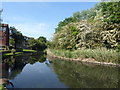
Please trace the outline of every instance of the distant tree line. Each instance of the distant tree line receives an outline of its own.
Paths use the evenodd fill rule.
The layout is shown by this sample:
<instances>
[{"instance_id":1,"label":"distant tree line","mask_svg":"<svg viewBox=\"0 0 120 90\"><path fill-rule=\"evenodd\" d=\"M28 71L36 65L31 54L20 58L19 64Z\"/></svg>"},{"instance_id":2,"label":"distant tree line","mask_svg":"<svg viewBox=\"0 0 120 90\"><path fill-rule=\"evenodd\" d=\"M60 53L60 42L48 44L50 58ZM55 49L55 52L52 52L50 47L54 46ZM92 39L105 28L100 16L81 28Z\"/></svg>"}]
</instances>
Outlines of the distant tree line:
<instances>
[{"instance_id":1,"label":"distant tree line","mask_svg":"<svg viewBox=\"0 0 120 90\"><path fill-rule=\"evenodd\" d=\"M47 41L45 37L41 36L37 39L31 38L29 36L29 39L27 41L21 32L19 31L14 27L10 27L10 44L11 46L9 47L16 49L17 50L21 48L22 49L23 49L23 45L25 41L29 44L28 45L27 47L32 49L35 50L43 50L47 48L47 44L46 46Z\"/></svg>"},{"instance_id":2,"label":"distant tree line","mask_svg":"<svg viewBox=\"0 0 120 90\"><path fill-rule=\"evenodd\" d=\"M32 38L30 38L29 43L31 49L36 50L45 50L47 47L46 42L47 44L47 41L45 37L41 36L40 37L36 39Z\"/></svg>"}]
</instances>

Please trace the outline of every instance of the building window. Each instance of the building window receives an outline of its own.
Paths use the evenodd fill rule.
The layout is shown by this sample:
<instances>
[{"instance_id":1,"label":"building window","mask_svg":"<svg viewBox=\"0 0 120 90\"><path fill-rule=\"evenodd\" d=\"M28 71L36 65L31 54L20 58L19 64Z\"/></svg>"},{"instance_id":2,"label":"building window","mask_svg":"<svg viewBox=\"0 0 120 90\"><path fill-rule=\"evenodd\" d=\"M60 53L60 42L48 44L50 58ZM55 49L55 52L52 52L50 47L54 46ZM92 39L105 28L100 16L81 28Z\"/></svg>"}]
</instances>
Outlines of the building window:
<instances>
[{"instance_id":1,"label":"building window","mask_svg":"<svg viewBox=\"0 0 120 90\"><path fill-rule=\"evenodd\" d=\"M2 31L6 31L6 27L2 27Z\"/></svg>"}]
</instances>

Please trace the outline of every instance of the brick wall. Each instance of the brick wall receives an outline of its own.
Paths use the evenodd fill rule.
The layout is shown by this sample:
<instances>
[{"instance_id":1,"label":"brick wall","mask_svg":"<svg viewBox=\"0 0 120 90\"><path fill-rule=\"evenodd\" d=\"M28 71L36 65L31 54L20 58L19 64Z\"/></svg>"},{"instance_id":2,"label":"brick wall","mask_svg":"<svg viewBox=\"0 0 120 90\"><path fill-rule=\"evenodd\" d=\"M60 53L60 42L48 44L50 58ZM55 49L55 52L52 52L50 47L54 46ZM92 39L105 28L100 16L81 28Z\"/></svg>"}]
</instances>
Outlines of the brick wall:
<instances>
[{"instance_id":1,"label":"brick wall","mask_svg":"<svg viewBox=\"0 0 120 90\"><path fill-rule=\"evenodd\" d=\"M0 46L9 46L9 29L8 24L2 24L2 27L0 29Z\"/></svg>"}]
</instances>

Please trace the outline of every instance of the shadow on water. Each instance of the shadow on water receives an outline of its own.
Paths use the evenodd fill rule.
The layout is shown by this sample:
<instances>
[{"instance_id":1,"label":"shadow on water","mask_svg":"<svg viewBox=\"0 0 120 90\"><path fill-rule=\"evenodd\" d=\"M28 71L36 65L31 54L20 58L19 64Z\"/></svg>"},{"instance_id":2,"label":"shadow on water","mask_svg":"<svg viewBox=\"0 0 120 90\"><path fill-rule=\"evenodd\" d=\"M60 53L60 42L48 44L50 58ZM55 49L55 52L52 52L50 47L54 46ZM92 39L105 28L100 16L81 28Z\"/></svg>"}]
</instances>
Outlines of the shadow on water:
<instances>
[{"instance_id":1,"label":"shadow on water","mask_svg":"<svg viewBox=\"0 0 120 90\"><path fill-rule=\"evenodd\" d=\"M65 82L63 83L71 88L117 88L119 87L119 83L120 77L119 79L120 72L117 71L120 69L120 68L116 67L101 66L89 64L83 64L80 62L69 61L63 60L54 59L54 61L52 58L51 62L52 60L52 66L54 70L58 76L61 82Z\"/></svg>"},{"instance_id":2,"label":"shadow on water","mask_svg":"<svg viewBox=\"0 0 120 90\"><path fill-rule=\"evenodd\" d=\"M26 64L29 64L27 63L32 64L33 64L37 62L44 63L42 62L46 61L46 54L43 52L39 52L35 53L28 53L17 56L13 56L7 57L2 60L2 78L9 79L14 79L17 75L21 73ZM7 86L7 83L6 84Z\"/></svg>"}]
</instances>

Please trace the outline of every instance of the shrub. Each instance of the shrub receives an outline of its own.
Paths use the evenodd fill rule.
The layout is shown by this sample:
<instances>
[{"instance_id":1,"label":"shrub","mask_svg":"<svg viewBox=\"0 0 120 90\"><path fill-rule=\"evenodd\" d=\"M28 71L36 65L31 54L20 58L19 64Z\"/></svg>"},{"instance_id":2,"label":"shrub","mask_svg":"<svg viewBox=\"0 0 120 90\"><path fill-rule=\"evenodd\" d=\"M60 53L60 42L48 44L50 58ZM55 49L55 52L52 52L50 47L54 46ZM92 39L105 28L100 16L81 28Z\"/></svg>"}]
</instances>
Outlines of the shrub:
<instances>
[{"instance_id":1,"label":"shrub","mask_svg":"<svg viewBox=\"0 0 120 90\"><path fill-rule=\"evenodd\" d=\"M17 48L16 51L18 52L22 52L24 50L21 48Z\"/></svg>"},{"instance_id":2,"label":"shrub","mask_svg":"<svg viewBox=\"0 0 120 90\"><path fill-rule=\"evenodd\" d=\"M116 48L116 52L120 52L120 46L119 44Z\"/></svg>"}]
</instances>

